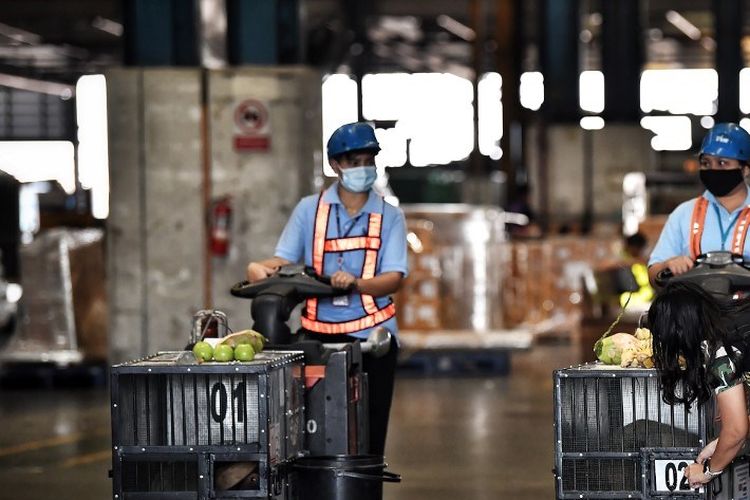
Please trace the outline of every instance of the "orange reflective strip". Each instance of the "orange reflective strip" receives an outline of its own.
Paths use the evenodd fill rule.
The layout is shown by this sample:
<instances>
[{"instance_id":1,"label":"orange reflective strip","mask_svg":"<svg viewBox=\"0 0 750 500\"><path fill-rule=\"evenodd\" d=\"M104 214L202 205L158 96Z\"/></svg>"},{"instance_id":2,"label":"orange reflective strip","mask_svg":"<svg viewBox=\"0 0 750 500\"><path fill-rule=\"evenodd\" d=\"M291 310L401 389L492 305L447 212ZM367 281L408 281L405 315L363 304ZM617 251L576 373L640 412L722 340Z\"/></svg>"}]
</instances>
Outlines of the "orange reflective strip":
<instances>
[{"instance_id":1,"label":"orange reflective strip","mask_svg":"<svg viewBox=\"0 0 750 500\"><path fill-rule=\"evenodd\" d=\"M363 264L362 279L370 279L375 276L377 261L377 251L370 251L368 250L365 255L365 259ZM382 226L382 214L372 213L369 218L368 235L372 237L380 237ZM376 314L378 310L377 304L373 296L362 294L361 297L363 307L368 314Z\"/></svg>"},{"instance_id":2,"label":"orange reflective strip","mask_svg":"<svg viewBox=\"0 0 750 500\"><path fill-rule=\"evenodd\" d=\"M362 294L361 297L363 306L365 310L368 314L373 314L377 313L378 309L377 305L373 296L369 295Z\"/></svg>"},{"instance_id":3,"label":"orange reflective strip","mask_svg":"<svg viewBox=\"0 0 750 500\"><path fill-rule=\"evenodd\" d=\"M367 328L371 328L389 319L395 315L395 305L392 303L375 313L356 320L338 323L332 323L316 321L311 320L305 317L301 317L302 325L305 329L316 333L331 334L344 334L353 333Z\"/></svg>"},{"instance_id":4,"label":"orange reflective strip","mask_svg":"<svg viewBox=\"0 0 750 500\"><path fill-rule=\"evenodd\" d=\"M311 319L317 319L317 306L318 302L317 298L311 298L306 300L305 309L305 315Z\"/></svg>"},{"instance_id":5,"label":"orange reflective strip","mask_svg":"<svg viewBox=\"0 0 750 500\"><path fill-rule=\"evenodd\" d=\"M382 214L372 213L369 218L368 231L368 236L375 238L376 236L378 239L381 233L382 223Z\"/></svg>"},{"instance_id":6,"label":"orange reflective strip","mask_svg":"<svg viewBox=\"0 0 750 500\"><path fill-rule=\"evenodd\" d=\"M690 240L689 247L692 259L694 259L701 254L701 242L708 205L708 200L700 196L696 201L691 220L690 231Z\"/></svg>"},{"instance_id":7,"label":"orange reflective strip","mask_svg":"<svg viewBox=\"0 0 750 500\"><path fill-rule=\"evenodd\" d=\"M318 274L323 274L323 268L325 245L330 209L330 205L326 203L322 202L322 195L321 195L316 214L313 239L313 252L312 259L314 268Z\"/></svg>"},{"instance_id":8,"label":"orange reflective strip","mask_svg":"<svg viewBox=\"0 0 750 500\"><path fill-rule=\"evenodd\" d=\"M323 274L325 245L330 210L330 205L322 201L322 193L319 198L314 225L313 236L313 250L312 259L313 267L318 274ZM306 316L314 321L317 317L317 310L318 300L314 298L306 300L306 307L305 312Z\"/></svg>"},{"instance_id":9,"label":"orange reflective strip","mask_svg":"<svg viewBox=\"0 0 750 500\"><path fill-rule=\"evenodd\" d=\"M745 244L748 229L750 226L750 207L745 207L740 214L737 221L733 238L732 253L743 255Z\"/></svg>"},{"instance_id":10,"label":"orange reflective strip","mask_svg":"<svg viewBox=\"0 0 750 500\"><path fill-rule=\"evenodd\" d=\"M377 260L377 252L369 250L366 252L361 279L369 279L374 277L375 275ZM379 310L373 296L364 294L361 294L362 303L365 310L368 314L373 314Z\"/></svg>"},{"instance_id":11,"label":"orange reflective strip","mask_svg":"<svg viewBox=\"0 0 750 500\"><path fill-rule=\"evenodd\" d=\"M325 252L336 252L367 249L372 250L379 250L381 243L380 237L363 237L356 237L326 240L324 248Z\"/></svg>"},{"instance_id":12,"label":"orange reflective strip","mask_svg":"<svg viewBox=\"0 0 750 500\"><path fill-rule=\"evenodd\" d=\"M377 258L378 252L373 250L369 250L365 252L365 256L361 278L364 279L372 279L375 275L377 262Z\"/></svg>"}]
</instances>

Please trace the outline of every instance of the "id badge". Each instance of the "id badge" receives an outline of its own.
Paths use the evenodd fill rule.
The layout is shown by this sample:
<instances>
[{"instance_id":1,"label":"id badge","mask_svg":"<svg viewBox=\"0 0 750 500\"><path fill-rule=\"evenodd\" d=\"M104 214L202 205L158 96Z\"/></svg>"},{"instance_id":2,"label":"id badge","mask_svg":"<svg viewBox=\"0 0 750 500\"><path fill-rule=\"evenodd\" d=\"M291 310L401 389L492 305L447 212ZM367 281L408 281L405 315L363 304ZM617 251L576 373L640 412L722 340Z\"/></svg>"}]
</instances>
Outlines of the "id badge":
<instances>
[{"instance_id":1,"label":"id badge","mask_svg":"<svg viewBox=\"0 0 750 500\"><path fill-rule=\"evenodd\" d=\"M337 296L333 297L332 302L334 306L343 307L348 307L349 305L349 296L347 295L340 295L342 296Z\"/></svg>"}]
</instances>

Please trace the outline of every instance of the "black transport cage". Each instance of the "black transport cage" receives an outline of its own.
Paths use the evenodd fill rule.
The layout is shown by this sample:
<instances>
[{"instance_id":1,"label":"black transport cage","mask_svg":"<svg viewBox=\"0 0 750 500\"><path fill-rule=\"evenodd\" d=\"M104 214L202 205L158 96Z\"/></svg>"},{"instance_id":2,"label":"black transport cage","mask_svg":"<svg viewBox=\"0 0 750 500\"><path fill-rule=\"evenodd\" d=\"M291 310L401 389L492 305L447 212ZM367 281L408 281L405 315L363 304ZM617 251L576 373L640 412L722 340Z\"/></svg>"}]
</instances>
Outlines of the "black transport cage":
<instances>
[{"instance_id":1,"label":"black transport cage","mask_svg":"<svg viewBox=\"0 0 750 500\"><path fill-rule=\"evenodd\" d=\"M115 499L138 499L161 498L184 499L261 497L282 499L291 497L287 474L289 462L301 454L303 443L303 356L300 352L263 351L251 362L212 363L194 364L178 353L167 353L114 366L111 373L111 397L113 452L113 486Z\"/></svg>"},{"instance_id":2,"label":"black transport cage","mask_svg":"<svg viewBox=\"0 0 750 500\"><path fill-rule=\"evenodd\" d=\"M714 434L713 403L700 406L669 405L664 403L656 370L612 367L595 362L554 372L554 434L556 495L558 499L603 498L615 499L710 498L710 494L689 488L681 473Z\"/></svg>"}]
</instances>

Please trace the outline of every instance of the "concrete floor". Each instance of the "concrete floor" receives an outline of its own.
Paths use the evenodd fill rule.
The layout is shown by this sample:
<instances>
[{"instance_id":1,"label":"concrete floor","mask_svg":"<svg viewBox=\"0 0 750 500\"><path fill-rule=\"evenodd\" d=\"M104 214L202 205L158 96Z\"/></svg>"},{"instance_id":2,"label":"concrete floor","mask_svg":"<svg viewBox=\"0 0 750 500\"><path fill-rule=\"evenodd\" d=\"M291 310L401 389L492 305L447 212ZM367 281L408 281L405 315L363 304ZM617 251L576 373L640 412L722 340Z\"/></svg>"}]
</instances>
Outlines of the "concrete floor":
<instances>
[{"instance_id":1,"label":"concrete floor","mask_svg":"<svg viewBox=\"0 0 750 500\"><path fill-rule=\"evenodd\" d=\"M384 499L402 500L471 498L475 500L506 498L517 500L554 498L554 485L552 475L552 370L576 362L574 349L566 345L544 345L527 352L514 355L511 375L506 377L430 378L402 377L398 379L387 448L388 469L403 475L403 483L386 485ZM63 390L36 390L0 390L0 498L73 500L111 498L111 484L107 474L110 464L109 396L105 389Z\"/></svg>"}]
</instances>

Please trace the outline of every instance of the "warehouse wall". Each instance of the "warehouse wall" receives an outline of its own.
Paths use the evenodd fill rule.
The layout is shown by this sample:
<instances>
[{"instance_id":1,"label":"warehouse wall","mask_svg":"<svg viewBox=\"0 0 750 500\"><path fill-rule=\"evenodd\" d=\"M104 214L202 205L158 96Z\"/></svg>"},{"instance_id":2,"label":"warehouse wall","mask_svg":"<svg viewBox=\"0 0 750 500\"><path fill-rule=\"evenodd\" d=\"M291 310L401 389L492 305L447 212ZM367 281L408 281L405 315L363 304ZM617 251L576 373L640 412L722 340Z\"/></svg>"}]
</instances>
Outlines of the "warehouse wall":
<instances>
[{"instance_id":1,"label":"warehouse wall","mask_svg":"<svg viewBox=\"0 0 750 500\"><path fill-rule=\"evenodd\" d=\"M192 314L204 306L206 236L204 226L201 114L202 81L200 70L118 69L107 73L109 126L111 202L108 226L108 275L111 310L111 349L113 361L130 359L161 350L181 349L189 339ZM304 68L255 68L210 72L208 76L209 115L212 199L231 195L233 208L228 256L211 258L212 305L227 312L233 329L249 328L249 302L229 297L229 287L243 278L247 262L271 256L280 232L300 196L312 192L315 169L321 164L320 74ZM237 150L234 139L241 134L235 120L237 107L250 98L267 107L269 121L259 134L269 140L268 150Z\"/></svg>"},{"instance_id":2,"label":"warehouse wall","mask_svg":"<svg viewBox=\"0 0 750 500\"><path fill-rule=\"evenodd\" d=\"M231 297L227 291L234 283L243 279L247 262L271 257L279 237L293 208L302 196L313 192L315 171L320 172L322 124L321 117L321 74L306 68L249 68L212 72L209 81L211 109L212 189L214 198L231 195L233 206L230 252L227 258L213 258L212 293L214 306L228 313L231 325L235 330L251 327L249 301ZM238 151L232 143L238 132L233 117L237 107L248 100L254 100L264 104L268 111L268 125L262 133L271 143L268 151Z\"/></svg>"},{"instance_id":3,"label":"warehouse wall","mask_svg":"<svg viewBox=\"0 0 750 500\"><path fill-rule=\"evenodd\" d=\"M548 199L551 224L579 223L585 207L584 188L584 133L592 133L594 208L594 218L617 221L621 218L622 204L622 181L625 174L632 171L649 171L654 169L654 155L650 145L651 133L637 125L608 124L601 130L586 131L576 124L566 125L552 125L547 127L548 157ZM540 157L537 140L532 140L526 145L533 204L539 208L540 190ZM528 137L538 137L538 127L530 127Z\"/></svg>"}]
</instances>

